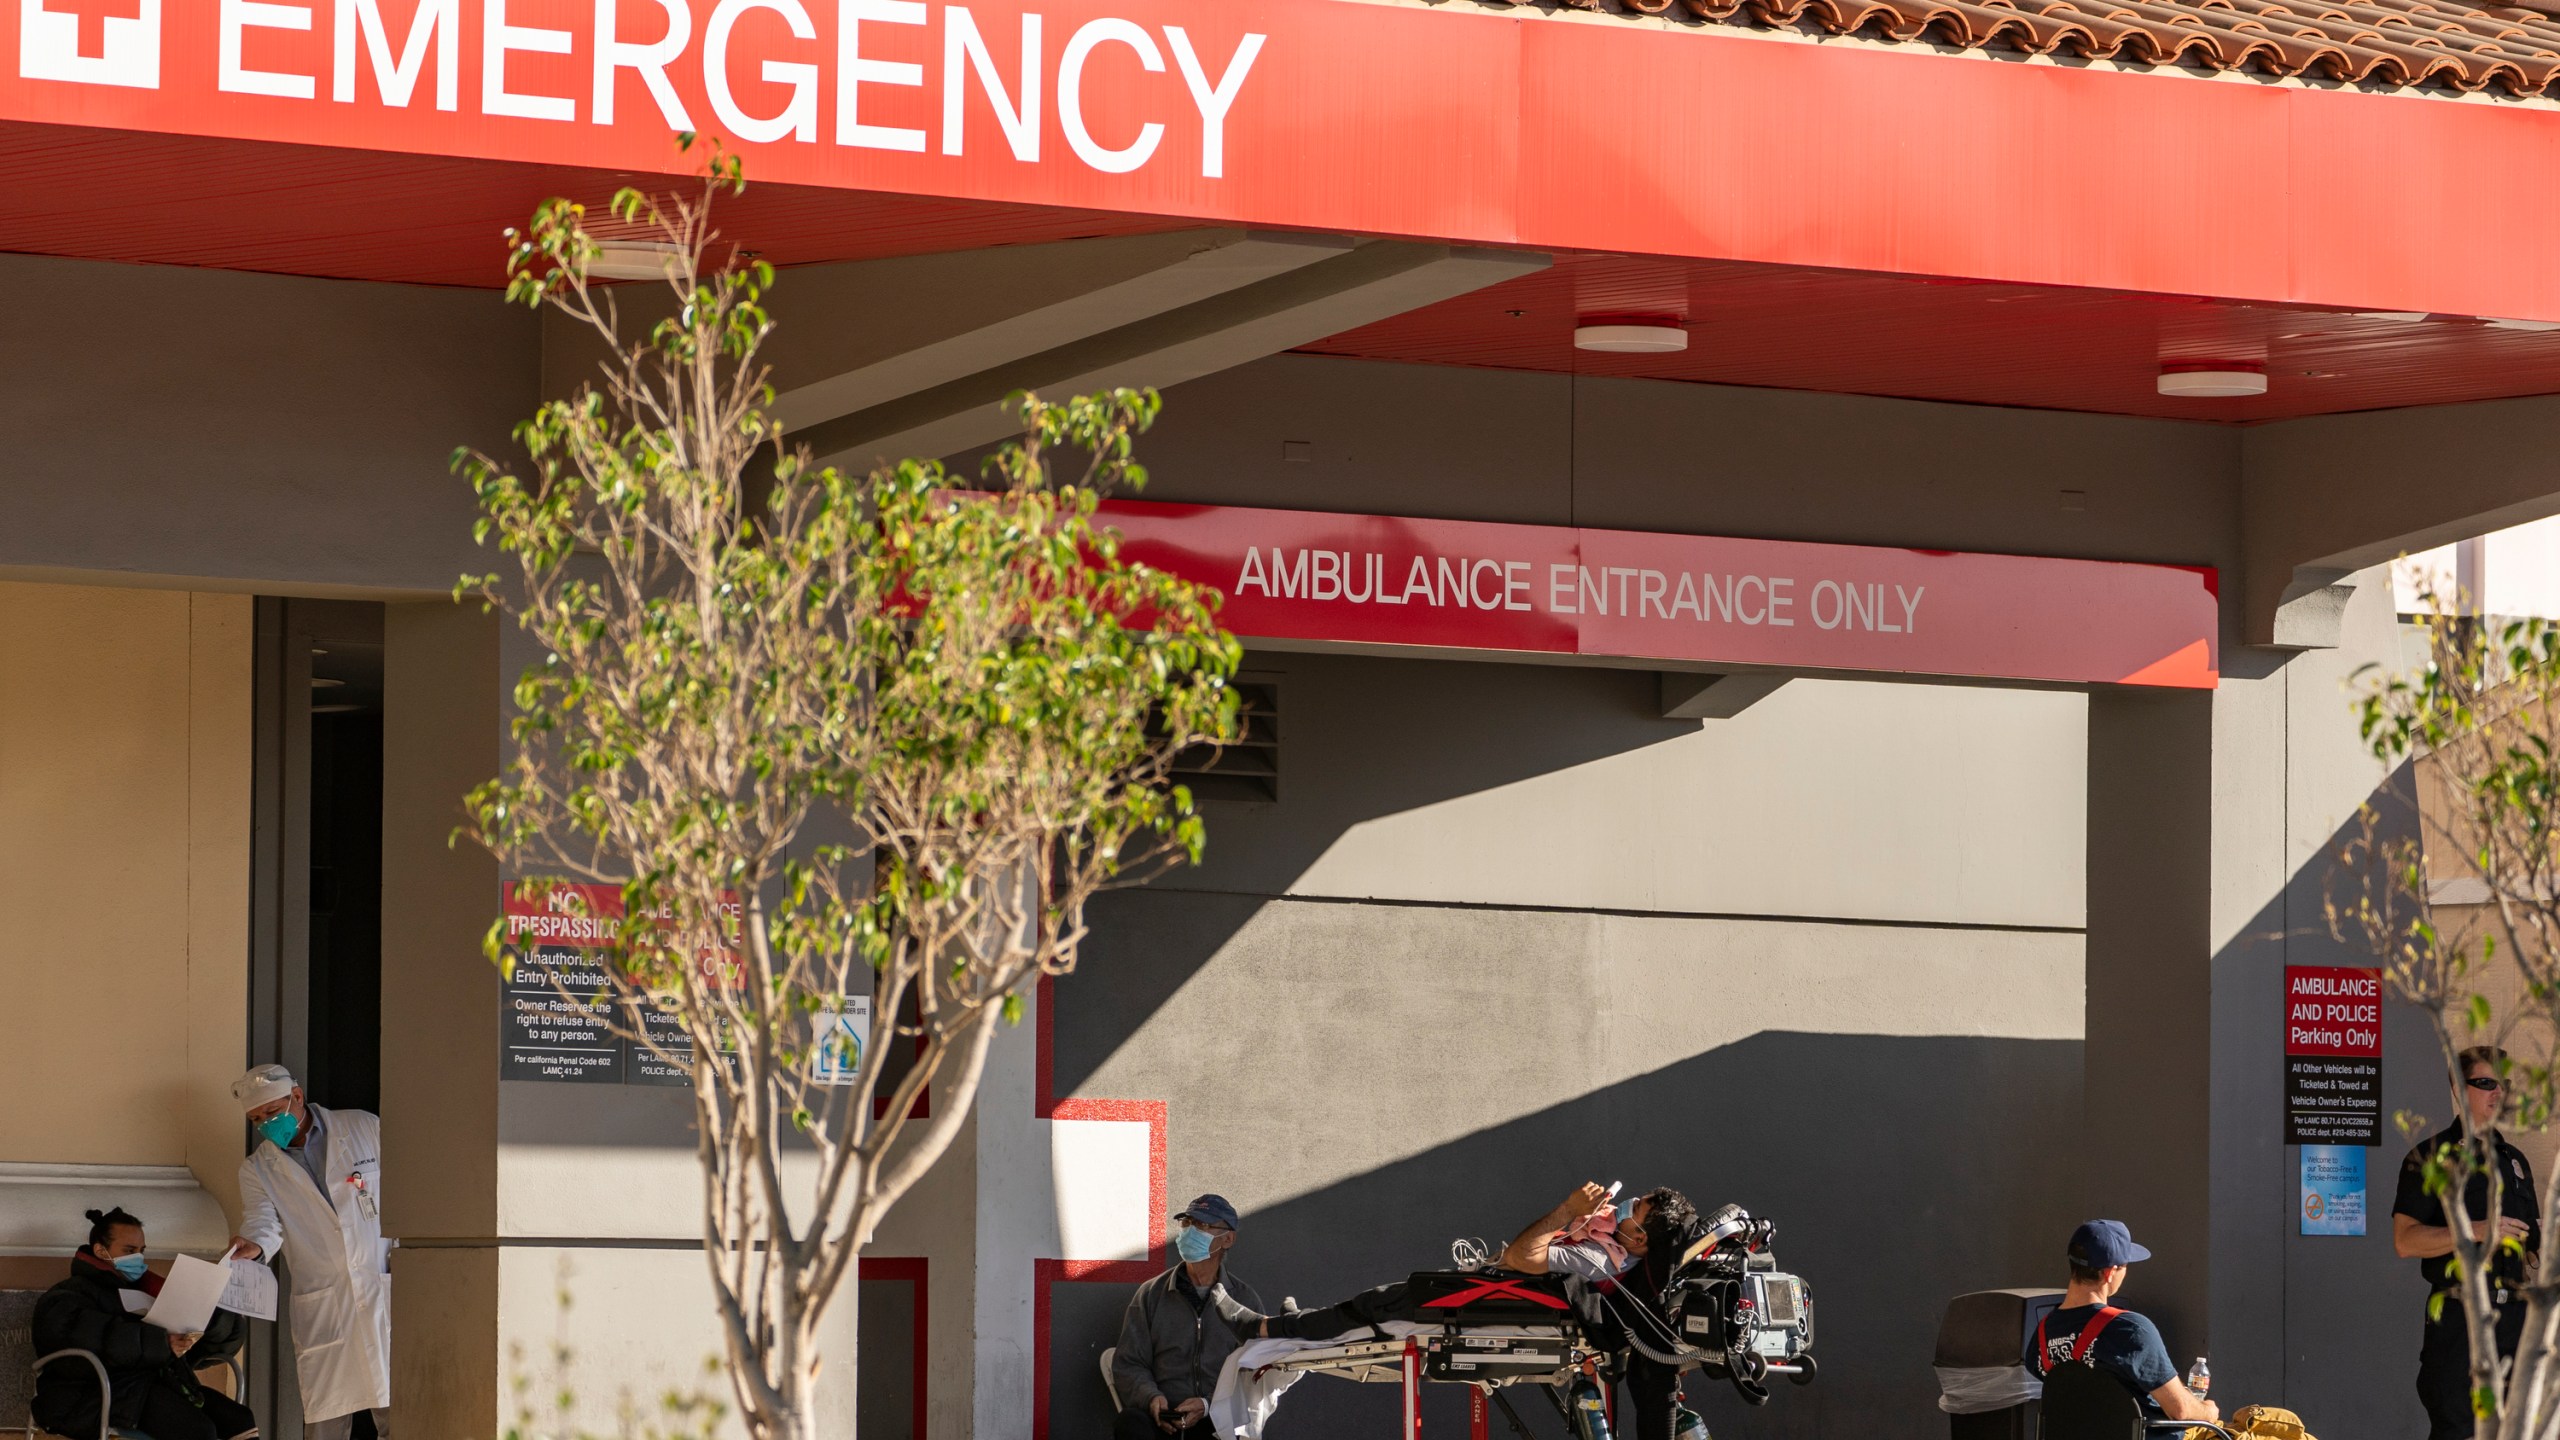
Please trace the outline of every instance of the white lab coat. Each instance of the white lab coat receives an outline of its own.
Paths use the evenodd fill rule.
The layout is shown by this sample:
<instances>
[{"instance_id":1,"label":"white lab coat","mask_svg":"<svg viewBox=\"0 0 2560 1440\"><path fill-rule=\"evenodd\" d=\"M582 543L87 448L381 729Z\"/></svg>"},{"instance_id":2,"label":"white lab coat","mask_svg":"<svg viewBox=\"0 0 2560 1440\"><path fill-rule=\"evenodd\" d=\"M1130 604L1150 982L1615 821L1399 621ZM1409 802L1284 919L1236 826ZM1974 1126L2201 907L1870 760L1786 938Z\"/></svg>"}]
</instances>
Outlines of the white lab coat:
<instances>
[{"instance_id":1,"label":"white lab coat","mask_svg":"<svg viewBox=\"0 0 2560 1440\"><path fill-rule=\"evenodd\" d=\"M304 1419L316 1423L366 1409L389 1408L390 1276L380 1220L381 1172L378 1116L366 1112L306 1107L320 1119L326 1151L323 1173L330 1179L325 1198L299 1160L262 1138L240 1167L239 1180L243 1206L242 1236L285 1260L291 1282L290 1311Z\"/></svg>"}]
</instances>

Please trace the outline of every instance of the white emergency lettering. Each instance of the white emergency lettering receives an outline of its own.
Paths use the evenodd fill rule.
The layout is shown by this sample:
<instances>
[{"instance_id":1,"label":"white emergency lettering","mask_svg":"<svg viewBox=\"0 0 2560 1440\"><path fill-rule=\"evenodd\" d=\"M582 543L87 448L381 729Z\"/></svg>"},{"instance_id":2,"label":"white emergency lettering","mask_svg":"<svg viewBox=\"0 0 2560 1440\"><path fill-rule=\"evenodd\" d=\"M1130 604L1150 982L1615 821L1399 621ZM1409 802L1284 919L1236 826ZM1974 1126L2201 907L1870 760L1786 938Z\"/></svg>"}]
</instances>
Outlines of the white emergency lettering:
<instances>
[{"instance_id":1,"label":"white emergency lettering","mask_svg":"<svg viewBox=\"0 0 2560 1440\"><path fill-rule=\"evenodd\" d=\"M253 28L306 31L312 29L312 16L308 6L270 3L259 0L221 0L218 19L218 86L222 91L307 100L316 96L316 80L312 76L247 68L243 60L244 31Z\"/></svg>"},{"instance_id":2,"label":"white emergency lettering","mask_svg":"<svg viewBox=\"0 0 2560 1440\"><path fill-rule=\"evenodd\" d=\"M754 10L767 10L782 16L794 38L811 41L817 34L801 0L720 0L708 22L704 43L704 72L706 91L714 113L739 138L760 143L789 139L813 143L817 139L819 66L768 58L762 62L761 79L789 88L792 98L778 113L768 116L750 116L737 104L729 82L728 50L732 31L743 15Z\"/></svg>"},{"instance_id":3,"label":"white emergency lettering","mask_svg":"<svg viewBox=\"0 0 2560 1440\"><path fill-rule=\"evenodd\" d=\"M459 0L421 0L395 60L379 0L338 0L335 7L332 82L332 101L353 104L357 94L357 41L361 35L371 67L375 90L385 105L409 107L430 52L436 60L435 105L441 111L456 111L459 103Z\"/></svg>"},{"instance_id":4,"label":"white emergency lettering","mask_svg":"<svg viewBox=\"0 0 2560 1440\"><path fill-rule=\"evenodd\" d=\"M692 38L692 20L688 0L654 0L666 16L666 32L655 42L633 43L622 40L618 0L596 0L592 123L613 125L616 112L616 71L628 68L639 75L668 127L679 132L695 128L667 75L667 67L681 56Z\"/></svg>"}]
</instances>

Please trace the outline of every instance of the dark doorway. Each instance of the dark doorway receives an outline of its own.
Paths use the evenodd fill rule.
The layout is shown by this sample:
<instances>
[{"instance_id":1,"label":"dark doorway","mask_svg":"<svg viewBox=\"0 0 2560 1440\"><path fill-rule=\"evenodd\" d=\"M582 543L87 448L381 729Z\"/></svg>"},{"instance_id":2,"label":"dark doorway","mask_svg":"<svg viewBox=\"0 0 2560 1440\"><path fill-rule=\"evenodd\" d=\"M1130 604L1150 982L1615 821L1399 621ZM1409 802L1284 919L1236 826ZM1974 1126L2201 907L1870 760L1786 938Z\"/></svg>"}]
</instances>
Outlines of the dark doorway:
<instances>
[{"instance_id":1,"label":"dark doorway","mask_svg":"<svg viewBox=\"0 0 2560 1440\"><path fill-rule=\"evenodd\" d=\"M296 602L294 608L310 650L308 977L308 1047L304 1085L311 1098L326 1106L378 1112L381 1011L382 644L379 606Z\"/></svg>"},{"instance_id":2,"label":"dark doorway","mask_svg":"<svg viewBox=\"0 0 2560 1440\"><path fill-rule=\"evenodd\" d=\"M312 755L309 1092L327 1106L378 1111L380 1028L380 861L382 720L374 713L314 713Z\"/></svg>"}]
</instances>

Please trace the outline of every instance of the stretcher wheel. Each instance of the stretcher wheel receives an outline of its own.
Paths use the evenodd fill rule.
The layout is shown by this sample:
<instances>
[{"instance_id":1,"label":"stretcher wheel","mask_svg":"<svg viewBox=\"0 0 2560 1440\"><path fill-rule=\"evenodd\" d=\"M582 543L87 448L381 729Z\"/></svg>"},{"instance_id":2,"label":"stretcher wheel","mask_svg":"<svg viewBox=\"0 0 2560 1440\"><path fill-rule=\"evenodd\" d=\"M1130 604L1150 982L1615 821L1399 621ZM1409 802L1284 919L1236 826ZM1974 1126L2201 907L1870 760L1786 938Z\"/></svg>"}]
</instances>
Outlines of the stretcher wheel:
<instances>
[{"instance_id":1,"label":"stretcher wheel","mask_svg":"<svg viewBox=\"0 0 2560 1440\"><path fill-rule=\"evenodd\" d=\"M1811 1385L1818 1377L1818 1367L1812 1355L1808 1352L1797 1356L1791 1363L1798 1368L1789 1378L1798 1386Z\"/></svg>"}]
</instances>

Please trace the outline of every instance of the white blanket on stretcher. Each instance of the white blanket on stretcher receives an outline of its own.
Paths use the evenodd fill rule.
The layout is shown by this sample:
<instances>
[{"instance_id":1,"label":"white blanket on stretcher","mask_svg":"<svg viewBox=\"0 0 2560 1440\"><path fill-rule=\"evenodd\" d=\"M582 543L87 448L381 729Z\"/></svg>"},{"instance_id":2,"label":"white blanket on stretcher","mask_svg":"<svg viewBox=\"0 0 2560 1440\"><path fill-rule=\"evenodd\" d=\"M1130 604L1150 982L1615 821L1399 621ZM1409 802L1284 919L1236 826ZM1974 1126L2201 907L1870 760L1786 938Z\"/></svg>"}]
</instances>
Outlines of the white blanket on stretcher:
<instances>
[{"instance_id":1,"label":"white blanket on stretcher","mask_svg":"<svg viewBox=\"0 0 2560 1440\"><path fill-rule=\"evenodd\" d=\"M1265 1368L1299 1353L1374 1340L1379 1330L1397 1340L1421 1332L1438 1332L1445 1327L1390 1320L1373 1329L1366 1327L1325 1340L1270 1338L1251 1340L1232 1352L1222 1367L1207 1415L1219 1440L1259 1440L1283 1393L1309 1370L1272 1371ZM1544 1335L1554 1331L1510 1326L1472 1328L1464 1333L1487 1336Z\"/></svg>"}]
</instances>

